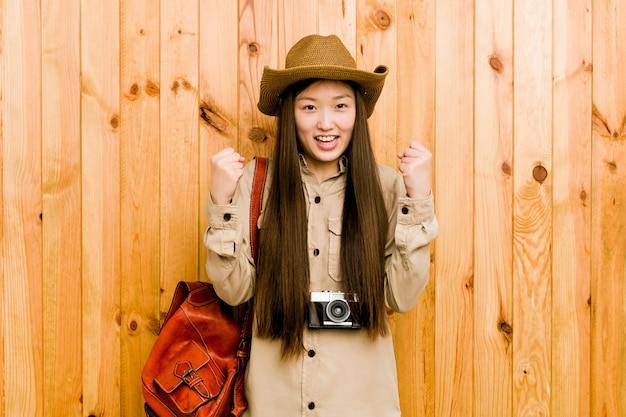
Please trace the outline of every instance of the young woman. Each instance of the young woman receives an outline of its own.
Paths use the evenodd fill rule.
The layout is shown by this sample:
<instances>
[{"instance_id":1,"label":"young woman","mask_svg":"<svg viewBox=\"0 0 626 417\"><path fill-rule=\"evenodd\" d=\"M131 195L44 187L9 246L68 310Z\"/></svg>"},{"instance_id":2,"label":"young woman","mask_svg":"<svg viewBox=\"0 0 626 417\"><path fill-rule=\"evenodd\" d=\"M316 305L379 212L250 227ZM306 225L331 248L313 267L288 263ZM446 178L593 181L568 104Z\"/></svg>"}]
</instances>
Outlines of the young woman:
<instances>
[{"instance_id":1,"label":"young woman","mask_svg":"<svg viewBox=\"0 0 626 417\"><path fill-rule=\"evenodd\" d=\"M269 164L263 208L259 222L259 253L256 265L250 254L248 218L254 162L249 164L231 147L213 155L211 189L207 212L209 224L204 239L208 251L207 272L219 296L233 306L254 298L254 327L251 356L246 373L247 417L333 416L385 417L400 416L395 360L386 309L404 313L414 307L427 282L430 262L429 244L439 232L431 192L431 153L416 141L398 155L400 172L375 162L367 122L381 92L388 69L381 65L372 72L357 70L355 61L338 37L313 35L301 39L288 53L284 70L265 68L261 82L259 110L277 118L276 148Z\"/></svg>"}]
</instances>

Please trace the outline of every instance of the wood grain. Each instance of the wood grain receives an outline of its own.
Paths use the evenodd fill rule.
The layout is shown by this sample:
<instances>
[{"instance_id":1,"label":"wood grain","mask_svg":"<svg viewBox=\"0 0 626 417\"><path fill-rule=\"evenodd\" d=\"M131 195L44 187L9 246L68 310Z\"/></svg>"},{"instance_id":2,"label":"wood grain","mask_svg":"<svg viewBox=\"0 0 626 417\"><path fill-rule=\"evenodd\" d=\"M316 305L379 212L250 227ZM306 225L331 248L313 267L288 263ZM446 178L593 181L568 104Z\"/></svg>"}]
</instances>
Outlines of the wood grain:
<instances>
[{"instance_id":1,"label":"wood grain","mask_svg":"<svg viewBox=\"0 0 626 417\"><path fill-rule=\"evenodd\" d=\"M113 0L105 3L95 0L81 0L81 106L82 260L82 323L74 323L83 328L83 391L82 395L83 415L95 415L105 417L118 416L120 408L120 232L120 152L119 53L119 1Z\"/></svg>"},{"instance_id":2,"label":"wood grain","mask_svg":"<svg viewBox=\"0 0 626 417\"><path fill-rule=\"evenodd\" d=\"M398 151L407 147L411 141L415 140L434 152L435 140L435 9L434 4L412 0L397 3L396 17L397 55L395 64L391 69L397 76L396 107L397 112L396 147ZM392 316L393 334L398 374L401 409L404 415L419 417L434 416L435 348L435 333L434 320L435 306L433 276L421 297L417 307L407 314L396 314ZM431 258L435 258L434 245L431 245ZM389 161L392 167L397 167L397 160ZM434 271L433 264L430 271Z\"/></svg>"},{"instance_id":3,"label":"wood grain","mask_svg":"<svg viewBox=\"0 0 626 417\"><path fill-rule=\"evenodd\" d=\"M396 165L397 139L395 134L396 124L396 74L395 65L397 56L396 37L396 9L395 1L389 0L357 0L357 49L355 58L357 62L357 67L363 70L372 72L379 65L386 65L391 68L385 80L385 86L377 102L374 112L369 119L369 125L372 137L374 151L378 162L393 166Z\"/></svg>"},{"instance_id":4,"label":"wood grain","mask_svg":"<svg viewBox=\"0 0 626 417\"><path fill-rule=\"evenodd\" d=\"M239 2L239 66L238 70L239 84L238 141L239 152L249 159L257 155L264 156L269 156L272 152L275 140L275 130L274 119L259 112L257 108L260 85L263 69L266 65L276 69L284 69L284 56L280 57L278 45L276 1L264 1L244 0Z\"/></svg>"},{"instance_id":5,"label":"wood grain","mask_svg":"<svg viewBox=\"0 0 626 417\"><path fill-rule=\"evenodd\" d=\"M41 159L43 210L45 220L43 230L43 295L44 383L43 394L45 415L54 409L58 416L81 416L82 366L76 359L82 356L82 334L80 324L82 314L81 237L81 218L76 214L81 212L81 193L80 76L80 1L74 0L57 2L49 1L42 2L42 89L41 93L42 115Z\"/></svg>"},{"instance_id":6,"label":"wood grain","mask_svg":"<svg viewBox=\"0 0 626 417\"><path fill-rule=\"evenodd\" d=\"M198 0L186 1L161 1L160 36L161 83L160 109L161 113L159 150L160 154L160 253L161 309L162 315L168 310L176 283L181 280L198 280L198 256L199 190L198 186L199 172L199 120L198 89L199 43Z\"/></svg>"},{"instance_id":7,"label":"wood grain","mask_svg":"<svg viewBox=\"0 0 626 417\"><path fill-rule=\"evenodd\" d=\"M120 237L121 288L120 299L122 314L120 333L121 344L120 371L120 405L121 415L138 416L143 414L143 400L141 388L141 371L159 331L161 317L160 308L160 195L161 172L160 167L160 25L160 4L154 0L121 0L120 5L120 74L121 118L123 122L120 127L120 200L121 214Z\"/></svg>"},{"instance_id":8,"label":"wood grain","mask_svg":"<svg viewBox=\"0 0 626 417\"><path fill-rule=\"evenodd\" d=\"M509 414L512 407L512 372L513 350L512 342L515 332L513 320L512 265L512 236L513 102L513 46L512 39L513 1L494 1L476 3L476 12L474 112L474 148L475 156L474 179L475 195L474 234L474 291L475 295L474 312L474 385L475 395L474 416L504 416Z\"/></svg>"},{"instance_id":9,"label":"wood grain","mask_svg":"<svg viewBox=\"0 0 626 417\"><path fill-rule=\"evenodd\" d=\"M338 36L354 57L356 57L356 30L357 24L356 20L357 8L357 0L343 0L339 2L335 0L317 0L318 5L317 26L317 30L319 34L324 35L334 34Z\"/></svg>"},{"instance_id":10,"label":"wood grain","mask_svg":"<svg viewBox=\"0 0 626 417\"><path fill-rule=\"evenodd\" d=\"M531 1L522 3L514 2L514 103L513 191L513 294L514 298L513 337L513 413L518 416L549 415L551 396L551 289L552 195L553 178L552 159L552 27L552 8L550 3Z\"/></svg>"},{"instance_id":11,"label":"wood grain","mask_svg":"<svg viewBox=\"0 0 626 417\"><path fill-rule=\"evenodd\" d=\"M3 278L2 293L3 394L3 415L26 415L39 417L43 415L43 341L41 333L43 326L42 270L43 272L41 177L41 78L41 33L39 4L2 1L2 163L3 197L2 258ZM23 33L33 37L30 42L24 42Z\"/></svg>"},{"instance_id":12,"label":"wood grain","mask_svg":"<svg viewBox=\"0 0 626 417\"><path fill-rule=\"evenodd\" d=\"M440 234L434 245L437 258L435 262L435 416L471 416L475 398L467 393L473 392L473 329L474 315L473 225L471 220L474 216L473 141L473 76L474 60L472 48L474 35L473 1L436 1L436 87L435 185L438 217L440 221Z\"/></svg>"},{"instance_id":13,"label":"wood grain","mask_svg":"<svg viewBox=\"0 0 626 417\"><path fill-rule=\"evenodd\" d=\"M200 2L200 40L199 44L200 64L199 83L200 115L200 205L198 235L202 237L207 225L206 210L211 182L210 158L217 152L226 147L237 148L238 126L237 127L238 110L238 28L230 23L237 20L238 8L236 2L228 3L230 7L220 0L212 0ZM199 244L200 258L198 276L203 280L210 280L205 269L207 251L201 238Z\"/></svg>"},{"instance_id":14,"label":"wood grain","mask_svg":"<svg viewBox=\"0 0 626 417\"><path fill-rule=\"evenodd\" d=\"M626 4L622 1L606 1L593 4L593 65L592 166L592 188L591 293L591 415L606 416L626 416L626 309L626 207L626 174L623 168L626 161L626 96L621 92L626 91L626 29L622 23L626 15Z\"/></svg>"},{"instance_id":15,"label":"wood grain","mask_svg":"<svg viewBox=\"0 0 626 417\"><path fill-rule=\"evenodd\" d=\"M577 2L555 1L553 5L554 66L553 107L553 163L554 169L553 202L552 319L552 375L551 416L590 416L590 318L591 206L590 202L591 176L591 94L592 90L591 63L591 1L582 0Z\"/></svg>"}]
</instances>

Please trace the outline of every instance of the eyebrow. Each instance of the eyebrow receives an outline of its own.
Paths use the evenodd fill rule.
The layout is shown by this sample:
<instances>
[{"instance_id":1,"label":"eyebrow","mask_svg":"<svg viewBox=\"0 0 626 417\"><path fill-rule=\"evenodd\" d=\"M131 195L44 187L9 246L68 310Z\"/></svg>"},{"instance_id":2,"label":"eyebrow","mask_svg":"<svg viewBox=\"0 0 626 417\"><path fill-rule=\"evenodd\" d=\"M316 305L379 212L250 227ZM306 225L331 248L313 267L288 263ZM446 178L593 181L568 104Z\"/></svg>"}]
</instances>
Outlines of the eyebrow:
<instances>
[{"instance_id":1,"label":"eyebrow","mask_svg":"<svg viewBox=\"0 0 626 417\"><path fill-rule=\"evenodd\" d=\"M339 100L343 99L348 98L354 99L354 95L347 93L346 94L342 94L332 97L332 100ZM315 98L307 96L302 96L298 98L297 97L296 101L301 101L306 100L313 101L317 101Z\"/></svg>"}]
</instances>

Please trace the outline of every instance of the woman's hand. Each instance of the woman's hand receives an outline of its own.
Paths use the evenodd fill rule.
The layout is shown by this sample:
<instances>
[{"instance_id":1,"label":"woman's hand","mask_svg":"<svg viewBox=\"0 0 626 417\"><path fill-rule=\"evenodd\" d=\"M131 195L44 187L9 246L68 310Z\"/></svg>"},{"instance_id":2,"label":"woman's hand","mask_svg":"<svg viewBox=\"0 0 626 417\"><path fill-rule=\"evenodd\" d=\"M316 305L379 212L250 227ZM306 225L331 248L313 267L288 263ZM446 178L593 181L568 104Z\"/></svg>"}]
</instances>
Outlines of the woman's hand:
<instances>
[{"instance_id":1,"label":"woman's hand","mask_svg":"<svg viewBox=\"0 0 626 417\"><path fill-rule=\"evenodd\" d=\"M400 161L399 165L399 169L403 177L408 197L412 198L421 199L427 198L431 194L432 154L427 148L413 140L407 149L397 155Z\"/></svg>"},{"instance_id":2,"label":"woman's hand","mask_svg":"<svg viewBox=\"0 0 626 417\"><path fill-rule=\"evenodd\" d=\"M237 186L239 180L243 174L244 163L245 159L232 148L225 148L214 155L211 159L211 188L210 195L212 200L215 205L226 205L230 203L235 193Z\"/></svg>"}]
</instances>

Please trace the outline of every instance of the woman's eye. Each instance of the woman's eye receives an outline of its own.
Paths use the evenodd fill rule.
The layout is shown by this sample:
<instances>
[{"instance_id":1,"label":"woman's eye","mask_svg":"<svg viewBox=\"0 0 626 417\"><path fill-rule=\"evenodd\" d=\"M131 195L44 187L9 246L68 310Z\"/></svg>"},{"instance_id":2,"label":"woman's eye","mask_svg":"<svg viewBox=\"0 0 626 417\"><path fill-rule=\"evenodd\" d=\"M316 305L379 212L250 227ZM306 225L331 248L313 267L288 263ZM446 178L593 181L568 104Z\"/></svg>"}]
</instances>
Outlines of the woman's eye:
<instances>
[{"instance_id":1,"label":"woman's eye","mask_svg":"<svg viewBox=\"0 0 626 417\"><path fill-rule=\"evenodd\" d=\"M303 107L305 108L303 109L308 110L313 110L316 108L312 105L307 105Z\"/></svg>"},{"instance_id":2,"label":"woman's eye","mask_svg":"<svg viewBox=\"0 0 626 417\"><path fill-rule=\"evenodd\" d=\"M337 108L342 109L347 108L347 104L343 103L341 103L337 105Z\"/></svg>"}]
</instances>

